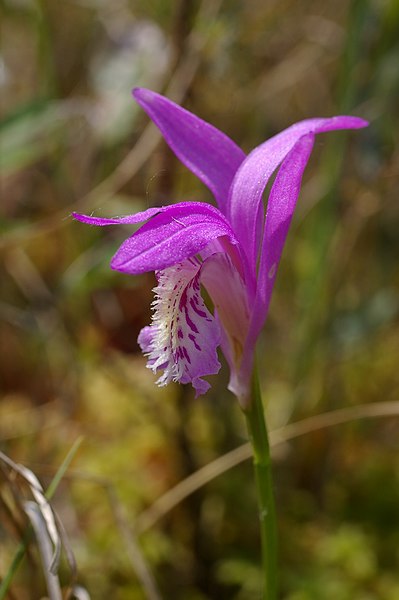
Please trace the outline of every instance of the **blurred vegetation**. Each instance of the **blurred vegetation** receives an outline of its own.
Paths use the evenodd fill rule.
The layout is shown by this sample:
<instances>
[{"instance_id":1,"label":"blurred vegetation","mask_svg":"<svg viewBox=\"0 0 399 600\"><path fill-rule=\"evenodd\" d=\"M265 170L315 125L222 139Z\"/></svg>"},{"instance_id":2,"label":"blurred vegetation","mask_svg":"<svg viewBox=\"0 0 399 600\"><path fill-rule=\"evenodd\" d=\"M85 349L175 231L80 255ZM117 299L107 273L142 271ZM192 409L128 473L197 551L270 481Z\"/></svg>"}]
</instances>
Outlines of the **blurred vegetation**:
<instances>
[{"instance_id":1,"label":"blurred vegetation","mask_svg":"<svg viewBox=\"0 0 399 600\"><path fill-rule=\"evenodd\" d=\"M198 600L208 598L247 600L259 597L259 545L251 464L247 461L223 472L165 513L148 512L156 499L201 467L245 442L245 425L233 397L226 391L227 369L214 379L209 395L195 402L190 389L176 386L158 390L135 341L141 327L149 322L153 276L131 278L109 270L109 259L125 235L119 228L98 231L70 220L73 209L105 215L127 214L162 202L191 199L211 201L209 192L176 161L129 95L133 86L145 86L164 93L223 130L247 151L296 120L348 112L371 120L368 130L319 136L306 176L260 349L264 396L272 429L308 416L344 408L399 400L399 3L395 0L280 1L116 0L1 0L0 86L2 98L0 132L1 226L0 449L15 461L31 468L46 488L78 436L85 439L52 500L67 533L78 564L78 580L94 599L144 599L143 577L151 571L163 598ZM393 416L355 421L313 431L275 448L275 476L279 523L282 597L286 600L393 600L399 597L399 419ZM0 492L0 580L8 571L26 522L11 510L10 482L3 468ZM11 584L10 599L34 600L46 594L35 543ZM68 566L60 571L64 587L69 584Z\"/></svg>"}]
</instances>

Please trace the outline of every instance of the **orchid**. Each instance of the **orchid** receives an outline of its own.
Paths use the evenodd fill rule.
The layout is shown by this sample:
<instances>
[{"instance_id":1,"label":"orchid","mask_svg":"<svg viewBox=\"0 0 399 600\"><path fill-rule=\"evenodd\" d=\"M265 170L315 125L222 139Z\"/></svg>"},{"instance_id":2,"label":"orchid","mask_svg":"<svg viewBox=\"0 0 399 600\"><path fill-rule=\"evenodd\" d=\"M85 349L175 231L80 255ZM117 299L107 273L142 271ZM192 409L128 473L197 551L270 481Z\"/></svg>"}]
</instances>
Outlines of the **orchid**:
<instances>
[{"instance_id":1,"label":"orchid","mask_svg":"<svg viewBox=\"0 0 399 600\"><path fill-rule=\"evenodd\" d=\"M209 390L209 383L202 378L219 372L220 367L217 351L220 345L230 367L229 388L237 397L245 415L253 451L253 459L258 495L264 585L263 600L276 600L278 591L277 572L277 531L268 436L258 379L255 370L255 345L267 316L277 270L299 193L303 174L312 150L316 134L339 129L355 129L368 125L363 119L349 116L309 119L297 123L258 146L248 156L225 134L164 97L146 89L135 89L133 95L157 126L176 155L214 194L218 207L202 202L185 202L154 208L123 217L107 218L74 214L76 219L92 225L134 224L146 222L123 243L111 261L112 268L133 275L155 270L157 280L151 325L142 329L137 340L148 359L147 366L155 372L162 371L157 383L162 386L172 381L192 384L198 396ZM265 210L262 197L269 180L276 170ZM203 288L207 293L206 302L202 294Z\"/></svg>"},{"instance_id":2,"label":"orchid","mask_svg":"<svg viewBox=\"0 0 399 600\"><path fill-rule=\"evenodd\" d=\"M229 389L237 396L243 409L248 405L256 342L265 322L280 259L299 193L303 174L314 144L315 135L332 130L361 128L368 125L363 119L350 116L308 119L295 124L260 145L247 155L222 132L161 95L145 89L136 89L133 93L136 100L159 128L168 144L177 156L210 190L216 199L217 207L201 202L185 202L153 208L124 217L104 218L73 213L75 218L85 223L100 226L118 224L146 223L123 243L111 261L111 268L133 275L155 270L157 278L152 323L141 331L138 341L148 360L148 367L154 371L162 371L157 383L162 386L172 381L192 384L197 395L205 394L210 384L202 378L219 372L220 366L217 351L220 346L230 368ZM262 197L269 180L277 169L265 212ZM205 301L201 292L204 287L209 298Z\"/></svg>"}]
</instances>

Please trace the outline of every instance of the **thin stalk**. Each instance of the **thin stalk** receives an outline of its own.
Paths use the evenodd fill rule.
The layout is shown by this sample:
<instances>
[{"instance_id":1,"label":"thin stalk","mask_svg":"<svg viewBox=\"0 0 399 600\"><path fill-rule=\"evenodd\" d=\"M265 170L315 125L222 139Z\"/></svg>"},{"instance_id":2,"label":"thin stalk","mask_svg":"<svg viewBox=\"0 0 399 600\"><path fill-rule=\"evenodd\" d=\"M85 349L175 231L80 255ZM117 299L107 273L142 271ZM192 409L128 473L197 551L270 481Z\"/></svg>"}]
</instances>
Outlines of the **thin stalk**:
<instances>
[{"instance_id":1,"label":"thin stalk","mask_svg":"<svg viewBox=\"0 0 399 600\"><path fill-rule=\"evenodd\" d=\"M253 460L258 497L262 555L263 584L264 588L262 596L263 600L276 600L277 596L277 534L276 517L272 479L270 448L257 372L255 368L252 381L251 397L249 405L244 411L253 452Z\"/></svg>"}]
</instances>

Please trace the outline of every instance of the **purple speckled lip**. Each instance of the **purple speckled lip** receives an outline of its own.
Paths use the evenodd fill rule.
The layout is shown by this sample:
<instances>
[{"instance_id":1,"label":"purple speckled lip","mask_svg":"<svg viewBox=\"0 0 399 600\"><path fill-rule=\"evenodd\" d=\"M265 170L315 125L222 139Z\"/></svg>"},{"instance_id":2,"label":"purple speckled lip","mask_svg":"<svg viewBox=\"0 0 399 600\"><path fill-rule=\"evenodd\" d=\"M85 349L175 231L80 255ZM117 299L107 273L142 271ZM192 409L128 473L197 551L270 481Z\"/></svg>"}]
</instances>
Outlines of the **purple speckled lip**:
<instances>
[{"instance_id":1,"label":"purple speckled lip","mask_svg":"<svg viewBox=\"0 0 399 600\"><path fill-rule=\"evenodd\" d=\"M339 129L355 129L365 127L368 123L360 118L349 116L310 119L298 122L255 148L248 156L222 132L161 95L146 89L135 89L132 95L159 128L168 144L180 160L209 187L216 200L218 208L200 202L183 202L117 218L101 218L73 213L77 220L96 226L146 222L143 226L123 243L111 261L112 268L130 274L155 271L158 279L153 306L154 311L151 325L143 329L139 336L140 346L148 358L147 366L154 371L163 371L158 381L160 386L175 381L192 384L198 395L205 393L210 384L201 377L217 373L220 367L216 351L220 345L229 364L231 373L229 388L245 406L253 364L256 341L266 319L278 266L300 190L303 173L312 150L316 134ZM277 174L270 192L265 215L262 198L267 183L277 168ZM201 297L201 284L205 287L214 304L214 315L209 310Z\"/></svg>"}]
</instances>

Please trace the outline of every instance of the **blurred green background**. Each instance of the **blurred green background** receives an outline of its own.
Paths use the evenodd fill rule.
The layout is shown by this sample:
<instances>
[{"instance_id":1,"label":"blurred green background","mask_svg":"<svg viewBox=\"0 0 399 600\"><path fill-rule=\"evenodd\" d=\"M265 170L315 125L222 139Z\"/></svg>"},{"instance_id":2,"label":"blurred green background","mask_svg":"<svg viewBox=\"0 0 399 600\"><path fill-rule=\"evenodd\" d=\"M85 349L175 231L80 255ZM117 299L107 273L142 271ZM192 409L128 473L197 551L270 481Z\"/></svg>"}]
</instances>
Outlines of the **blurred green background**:
<instances>
[{"instance_id":1,"label":"blurred green background","mask_svg":"<svg viewBox=\"0 0 399 600\"><path fill-rule=\"evenodd\" d=\"M259 597L259 544L251 461L245 461L209 481L183 500L172 494L173 507L164 514L154 501L193 472L247 441L244 422L234 397L226 391L227 373L225 366L207 396L195 401L191 389L173 385L158 390L136 343L138 331L149 322L153 275L131 278L109 270L109 260L126 234L119 229L95 230L70 219L73 210L110 216L129 213L166 202L192 199L212 201L209 192L177 161L130 97L131 87L145 86L165 94L228 133L246 152L296 120L350 112L372 122L367 130L318 136L281 266L269 316L259 350L263 389L270 429L336 409L351 408L342 425L319 428L276 447L274 468L280 536L281 597L287 600L394 600L399 598L399 423L397 416L360 420L363 404L399 401L399 2L395 0L339 0L322 3L311 0L203 0L1 0L0 82L2 119L0 125L1 225L0 449L34 471L46 487L77 437L85 438L53 501L68 534L78 564L78 579L94 599L141 599L146 597L131 546L135 540L165 599L194 600L209 598L247 600ZM7 479L1 470L0 578L6 575L22 533L15 526ZM32 543L31 552L11 584L10 599L35 600L46 594L37 551ZM71 576L65 565L60 577L66 587Z\"/></svg>"}]
</instances>

